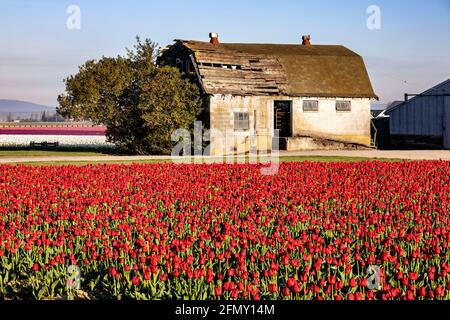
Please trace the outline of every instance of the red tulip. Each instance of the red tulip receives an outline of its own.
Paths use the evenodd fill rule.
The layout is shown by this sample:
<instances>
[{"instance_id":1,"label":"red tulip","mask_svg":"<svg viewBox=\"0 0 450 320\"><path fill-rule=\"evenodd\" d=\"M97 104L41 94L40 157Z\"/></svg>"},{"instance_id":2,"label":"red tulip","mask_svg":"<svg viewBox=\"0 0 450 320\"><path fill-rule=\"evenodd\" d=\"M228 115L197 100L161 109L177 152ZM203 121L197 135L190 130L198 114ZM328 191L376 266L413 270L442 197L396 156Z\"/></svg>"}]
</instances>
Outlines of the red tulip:
<instances>
[{"instance_id":1,"label":"red tulip","mask_svg":"<svg viewBox=\"0 0 450 320\"><path fill-rule=\"evenodd\" d=\"M269 284L269 291L272 293L277 293L278 291L277 284Z\"/></svg>"},{"instance_id":2,"label":"red tulip","mask_svg":"<svg viewBox=\"0 0 450 320\"><path fill-rule=\"evenodd\" d=\"M15 270L8 270L10 276L27 267L30 259L46 272L32 272L33 279L22 279L42 284L44 292L52 292L51 288L44 288L69 265L81 265L83 284L95 283L94 294L100 292L107 297L134 298L142 294L150 298L163 298L176 296L257 299L294 297L298 299L381 299L444 298L449 290L450 261L447 255L450 232L448 225L450 196L448 192L450 163L443 161L375 162L353 163L281 163L277 176L265 177L260 174L261 165L243 164L186 165L156 164L65 166L0 166L0 277L4 276L12 262ZM365 271L369 265L383 265L382 291L368 291ZM148 288L157 277L157 292ZM28 299L29 291L17 293L18 297ZM115 281L98 281L108 275ZM36 287L31 294L36 296L40 293ZM134 288L129 290L128 279Z\"/></svg>"},{"instance_id":3,"label":"red tulip","mask_svg":"<svg viewBox=\"0 0 450 320\"><path fill-rule=\"evenodd\" d=\"M292 287L296 284L296 280L293 278L289 278L287 281L287 283L288 287Z\"/></svg>"},{"instance_id":4,"label":"red tulip","mask_svg":"<svg viewBox=\"0 0 450 320\"><path fill-rule=\"evenodd\" d=\"M214 290L215 296L217 297L221 297L222 295L222 287L220 286L216 286Z\"/></svg>"},{"instance_id":5,"label":"red tulip","mask_svg":"<svg viewBox=\"0 0 450 320\"><path fill-rule=\"evenodd\" d=\"M136 286L140 284L140 280L138 276L133 276L132 280L132 284Z\"/></svg>"},{"instance_id":6,"label":"red tulip","mask_svg":"<svg viewBox=\"0 0 450 320\"><path fill-rule=\"evenodd\" d=\"M116 276L117 272L115 268L110 268L110 272L111 276L114 276L112 277Z\"/></svg>"},{"instance_id":7,"label":"red tulip","mask_svg":"<svg viewBox=\"0 0 450 320\"><path fill-rule=\"evenodd\" d=\"M443 297L445 295L445 291L444 290L441 286L437 286L435 290L437 296L439 297Z\"/></svg>"}]
</instances>

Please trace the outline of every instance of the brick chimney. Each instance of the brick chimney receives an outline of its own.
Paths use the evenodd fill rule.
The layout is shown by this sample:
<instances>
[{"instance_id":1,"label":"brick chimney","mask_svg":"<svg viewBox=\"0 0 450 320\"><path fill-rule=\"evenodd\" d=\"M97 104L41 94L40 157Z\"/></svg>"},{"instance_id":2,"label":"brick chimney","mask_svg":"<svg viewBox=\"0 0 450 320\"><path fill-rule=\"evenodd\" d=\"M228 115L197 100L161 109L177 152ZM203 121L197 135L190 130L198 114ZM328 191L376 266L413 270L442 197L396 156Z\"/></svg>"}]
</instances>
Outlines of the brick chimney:
<instances>
[{"instance_id":1,"label":"brick chimney","mask_svg":"<svg viewBox=\"0 0 450 320\"><path fill-rule=\"evenodd\" d=\"M302 37L302 45L307 47L311 47L311 41L310 43L311 36L309 35L305 35L303 36Z\"/></svg>"},{"instance_id":2,"label":"brick chimney","mask_svg":"<svg viewBox=\"0 0 450 320\"><path fill-rule=\"evenodd\" d=\"M209 34L210 42L210 43L214 45L214 47L218 47L219 45L219 38L218 33L211 33Z\"/></svg>"}]
</instances>

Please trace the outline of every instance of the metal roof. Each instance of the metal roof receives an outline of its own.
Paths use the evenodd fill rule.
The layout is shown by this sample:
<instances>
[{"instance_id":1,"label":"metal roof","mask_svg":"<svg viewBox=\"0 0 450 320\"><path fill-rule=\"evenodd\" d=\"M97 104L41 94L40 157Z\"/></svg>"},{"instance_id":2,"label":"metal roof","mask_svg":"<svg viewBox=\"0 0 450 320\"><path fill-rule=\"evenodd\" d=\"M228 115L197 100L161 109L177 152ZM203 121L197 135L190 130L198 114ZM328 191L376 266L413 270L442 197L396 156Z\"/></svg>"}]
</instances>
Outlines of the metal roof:
<instances>
[{"instance_id":1,"label":"metal roof","mask_svg":"<svg viewBox=\"0 0 450 320\"><path fill-rule=\"evenodd\" d=\"M415 100L419 97L429 96L442 95L448 94L449 92L444 91L440 94L435 92L437 91L435 90L439 90L440 86L444 88L449 82L450 84L450 79L447 80L437 85L410 99L406 101L395 101L387 107L384 113L384 114L388 115L390 113L394 110L410 102Z\"/></svg>"}]
</instances>

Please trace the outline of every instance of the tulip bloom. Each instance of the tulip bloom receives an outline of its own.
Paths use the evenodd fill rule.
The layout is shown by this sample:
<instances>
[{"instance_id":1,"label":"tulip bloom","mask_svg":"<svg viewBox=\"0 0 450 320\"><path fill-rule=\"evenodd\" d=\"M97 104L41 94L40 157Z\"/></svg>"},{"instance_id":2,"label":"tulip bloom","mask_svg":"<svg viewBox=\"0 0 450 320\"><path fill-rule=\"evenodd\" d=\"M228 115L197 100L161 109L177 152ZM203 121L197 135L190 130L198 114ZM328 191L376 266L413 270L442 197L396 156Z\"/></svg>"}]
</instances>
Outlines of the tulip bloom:
<instances>
[{"instance_id":1,"label":"tulip bloom","mask_svg":"<svg viewBox=\"0 0 450 320\"><path fill-rule=\"evenodd\" d=\"M450 289L450 261L448 255L450 207L450 163L445 161L390 162L368 161L331 163L315 162L281 163L277 174L269 177L261 175L260 164L195 164L189 165L155 164L64 166L20 166L0 165L0 277L25 281L28 289L14 294L21 298L51 298L52 292L69 294L66 282L54 280L74 277L89 294L115 298L171 299L178 297L193 299L339 299L358 300L441 299L447 297ZM13 289L9 280L0 290L0 296L7 296ZM369 266L381 267L380 274L366 275ZM79 266L79 274L67 274L70 266ZM379 287L372 291L367 286L379 282Z\"/></svg>"}]
</instances>

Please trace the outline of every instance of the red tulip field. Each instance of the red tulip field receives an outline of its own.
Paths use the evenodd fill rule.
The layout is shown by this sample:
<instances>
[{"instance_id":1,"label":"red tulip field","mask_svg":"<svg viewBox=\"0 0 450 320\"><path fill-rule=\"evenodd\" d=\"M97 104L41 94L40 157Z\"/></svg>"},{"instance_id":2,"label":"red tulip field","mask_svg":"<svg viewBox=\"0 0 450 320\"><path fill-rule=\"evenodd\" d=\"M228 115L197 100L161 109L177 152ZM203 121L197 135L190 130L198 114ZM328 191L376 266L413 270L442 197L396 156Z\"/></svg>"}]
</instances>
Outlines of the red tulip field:
<instances>
[{"instance_id":1,"label":"red tulip field","mask_svg":"<svg viewBox=\"0 0 450 320\"><path fill-rule=\"evenodd\" d=\"M79 291L94 299L190 299L289 300L334 299L351 300L450 299L450 163L442 161L388 162L369 161L349 163L282 163L276 176L263 176L260 170L263 165L243 164L181 165L163 164L61 166L0 166L0 299L56 299L75 294L71 281L79 281ZM369 290L367 268L377 266L382 270L379 287ZM72 278L70 267L79 271L79 279Z\"/></svg>"}]
</instances>

